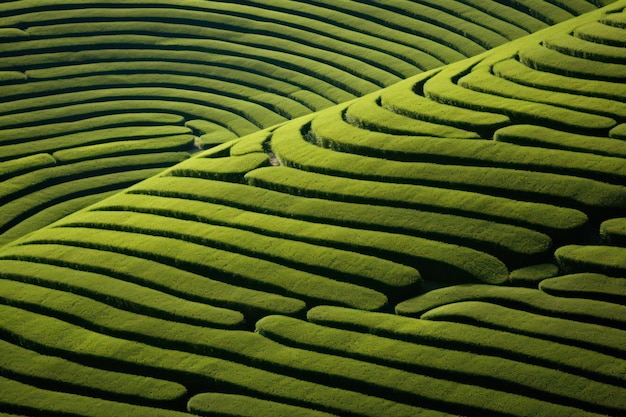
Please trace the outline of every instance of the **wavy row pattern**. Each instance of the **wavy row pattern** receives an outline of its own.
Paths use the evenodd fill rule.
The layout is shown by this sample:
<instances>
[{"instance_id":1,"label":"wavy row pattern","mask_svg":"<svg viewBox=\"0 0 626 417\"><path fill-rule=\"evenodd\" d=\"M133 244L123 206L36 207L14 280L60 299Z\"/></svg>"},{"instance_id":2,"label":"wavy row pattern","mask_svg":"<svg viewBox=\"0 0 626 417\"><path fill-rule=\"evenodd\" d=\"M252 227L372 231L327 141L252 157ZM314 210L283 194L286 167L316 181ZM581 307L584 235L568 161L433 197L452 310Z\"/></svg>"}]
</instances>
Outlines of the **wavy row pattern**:
<instances>
[{"instance_id":1,"label":"wavy row pattern","mask_svg":"<svg viewBox=\"0 0 626 417\"><path fill-rule=\"evenodd\" d=\"M520 416L617 416L626 413L626 330L624 220L626 202L624 51L626 0L594 12L600 1L414 1L401 10L392 2L309 2L287 14L290 2L97 2L74 1L10 2L0 6L0 17L10 25L10 45L7 98L6 131L38 136L47 151L6 158L0 211L31 195L41 198L18 213L26 219L42 208L88 196L104 175L133 172L122 167L161 169L160 173L1 247L0 254L0 412L42 415L195 415L432 416L455 415ZM287 97L267 92L238 106L245 94L229 82L208 88L209 73L190 75L185 70L213 71L192 58L228 49L230 65L262 52L266 58L253 65L259 78L270 61L282 59L295 41L304 45L283 69L297 73L327 50L341 57L328 75L301 79L334 85ZM376 92L371 91L426 68L401 58L414 39L423 50L412 59L432 56L428 48L441 44L437 66L470 55L480 55L424 72ZM211 142L228 130L227 138L252 133L191 156L184 151L161 151L161 143L179 144L203 132ZM39 97L15 76L20 62L42 77ZM101 61L44 68L59 55L101 57ZM136 62L172 69L171 85L152 85L158 78ZM264 40L281 16L291 16L281 38L264 49ZM487 52L483 50L576 15L585 15ZM148 153L131 151L115 138L130 136ZM366 59L355 52L373 38L380 39ZM204 109L217 97L223 121ZM162 171L161 155L184 161ZM98 47L63 52L70 41ZM134 124L123 124L125 110L117 105L132 109ZM18 155L20 142L7 136L4 142ZM72 88L69 79L95 85L99 88ZM67 108L77 112L75 118L56 119ZM53 187L73 198L50 197ZM190 60L172 65L178 51ZM135 58L111 59L122 50ZM340 94L319 99L314 91ZM309 115L311 111L340 101L344 102ZM102 181L98 194L112 192ZM7 230L19 224L8 215ZM278 105L295 113L280 114Z\"/></svg>"}]
</instances>

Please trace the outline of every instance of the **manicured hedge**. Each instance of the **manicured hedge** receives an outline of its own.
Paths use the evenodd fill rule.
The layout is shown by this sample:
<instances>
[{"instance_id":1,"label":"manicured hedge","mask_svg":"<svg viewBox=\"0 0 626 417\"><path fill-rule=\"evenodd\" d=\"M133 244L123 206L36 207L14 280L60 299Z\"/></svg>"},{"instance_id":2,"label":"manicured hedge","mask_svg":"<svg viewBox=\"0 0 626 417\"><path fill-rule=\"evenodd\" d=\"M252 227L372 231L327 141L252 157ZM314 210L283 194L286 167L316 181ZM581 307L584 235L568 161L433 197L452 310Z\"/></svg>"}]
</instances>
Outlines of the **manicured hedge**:
<instances>
[{"instance_id":1,"label":"manicured hedge","mask_svg":"<svg viewBox=\"0 0 626 417\"><path fill-rule=\"evenodd\" d=\"M50 154L44 153L39 153L33 155L11 160L0 162L0 181L3 182L13 177L25 174L25 173L56 165L56 160Z\"/></svg>"},{"instance_id":2,"label":"manicured hedge","mask_svg":"<svg viewBox=\"0 0 626 417\"><path fill-rule=\"evenodd\" d=\"M238 312L227 309L215 307L206 303L195 302L144 286L110 276L51 264L3 259L0 263L2 269L0 275L3 279L12 280L74 293L122 309L141 314L146 314L163 319L191 324L218 327L239 327L243 321L243 316Z\"/></svg>"},{"instance_id":3,"label":"manicured hedge","mask_svg":"<svg viewBox=\"0 0 626 417\"><path fill-rule=\"evenodd\" d=\"M43 355L0 339L0 372L6 377L29 382L43 387L52 388L57 391L65 391L120 401L138 402L158 407L166 408L176 402L181 400L188 394L186 388L178 383L142 376L90 367L55 356Z\"/></svg>"},{"instance_id":4,"label":"manicured hedge","mask_svg":"<svg viewBox=\"0 0 626 417\"><path fill-rule=\"evenodd\" d=\"M285 167L274 167L257 169L248 173L245 177L251 185L305 196L353 202L418 209L428 211L436 211L448 214L461 215L524 227L546 233L563 232L567 233L579 229L586 221L586 215L576 210L538 203L519 201L472 192L446 189L429 186L403 184L346 178L303 171Z\"/></svg>"},{"instance_id":5,"label":"manicured hedge","mask_svg":"<svg viewBox=\"0 0 626 417\"><path fill-rule=\"evenodd\" d=\"M331 226L321 227L317 224L305 224L267 219L262 222L268 224L260 229L272 230L275 226L280 226L279 235L285 233L289 236L309 236L306 240L314 242L331 242L330 245L344 249L353 250L413 266L423 273L435 278L439 276L470 278L493 283L503 282L509 276L505 266L493 256L460 246L415 237L357 229L338 228ZM298 198L274 192L242 186L226 187L219 183L197 183L198 187L191 187L190 179L184 179L187 189L193 189L193 192L180 192L176 185L184 183L181 179L159 178L133 188L130 192L135 193L188 199L221 203L256 211L267 211L278 214L283 213L301 219L311 219L312 207L328 207L324 204L320 205L316 199ZM245 222L256 231L257 216ZM343 206L348 219L358 213L351 214L351 205ZM315 206L304 208L302 204L306 206L315 204ZM350 226L349 219L344 225ZM343 205L336 205L340 210ZM336 206L332 203L329 208ZM366 206L359 209L365 210Z\"/></svg>"},{"instance_id":6,"label":"manicured hedge","mask_svg":"<svg viewBox=\"0 0 626 417\"><path fill-rule=\"evenodd\" d=\"M495 132L494 139L500 142L505 142L523 146L528 146L595 154L612 157L626 158L626 142L623 140L604 137L583 135L532 125L513 125L500 129Z\"/></svg>"},{"instance_id":7,"label":"manicured hedge","mask_svg":"<svg viewBox=\"0 0 626 417\"><path fill-rule=\"evenodd\" d=\"M555 252L555 259L560 266L562 271L567 273L584 272L594 272L621 277L626 277L626 247L621 247L597 245L568 245L558 248Z\"/></svg>"},{"instance_id":8,"label":"manicured hedge","mask_svg":"<svg viewBox=\"0 0 626 417\"><path fill-rule=\"evenodd\" d=\"M610 245L622 246L626 246L626 218L615 218L604 221L600 226L600 235L604 243Z\"/></svg>"},{"instance_id":9,"label":"manicured hedge","mask_svg":"<svg viewBox=\"0 0 626 417\"><path fill-rule=\"evenodd\" d=\"M57 225L77 227L81 226L169 237L218 248L273 262L328 277L338 281L349 282L382 291L411 287L420 282L419 273L412 268L371 256L367 256L359 253L337 249L323 245L316 245L295 240L268 236L263 234L227 226L212 224L208 225L198 221L178 220L175 213L168 213L164 210L162 215L155 215L124 211L91 211L77 214L70 219L59 221ZM159 200L150 199L152 203Z\"/></svg>"},{"instance_id":10,"label":"manicured hedge","mask_svg":"<svg viewBox=\"0 0 626 417\"><path fill-rule=\"evenodd\" d=\"M266 291L316 304L322 303L349 306L371 310L381 309L387 302L387 298L381 293L359 285L336 281L327 277L299 270L261 259L178 239L136 233L81 227L60 227L39 230L36 237L29 238L29 243L46 243L67 244L102 250L107 250L150 260L229 283L257 290Z\"/></svg>"},{"instance_id":11,"label":"manicured hedge","mask_svg":"<svg viewBox=\"0 0 626 417\"><path fill-rule=\"evenodd\" d=\"M277 342L307 350L341 356L452 381L459 383L471 383L478 386L498 390L505 385L510 392L563 404L572 405L597 411L604 409L610 412L625 408L621 401L615 399L624 395L624 389L567 374L555 370L501 358L436 347L432 347L350 331L334 329L291 318L279 316L268 316L257 322L256 329L260 334ZM581 386L586 387L585 393L572 387ZM434 389L443 388L443 383L440 388L435 381ZM422 392L427 392L427 388L423 387Z\"/></svg>"},{"instance_id":12,"label":"manicured hedge","mask_svg":"<svg viewBox=\"0 0 626 417\"><path fill-rule=\"evenodd\" d=\"M468 109L434 101L422 95L423 82L436 75L437 71L432 71L398 83L382 91L380 95L381 106L396 113L408 116L415 119L445 125L476 132L482 136L489 137L493 131L502 126L510 124L510 118L505 115ZM442 125L442 130L447 129Z\"/></svg>"},{"instance_id":13,"label":"manicured hedge","mask_svg":"<svg viewBox=\"0 0 626 417\"><path fill-rule=\"evenodd\" d=\"M127 372L140 372L144 374L156 374L204 389L209 386L218 391L234 390L260 398L269 399L343 415L379 416L384 413L390 413L395 416L414 416L424 412L423 408L349 390L327 386L222 359L188 353L176 350L169 350L101 334L49 317L0 304L0 327L5 334L20 338L25 343L36 345L41 349L74 358L78 358L85 363L104 363L123 368ZM253 354L266 354L253 345L244 346L231 339L223 339ZM268 354L280 360L275 348L280 345L273 344ZM75 338L57 338L57 334L74 334ZM247 332L248 339L254 338L255 334ZM75 343L78 338L84 343ZM259 335L255 340L263 340Z\"/></svg>"},{"instance_id":14,"label":"manicured hedge","mask_svg":"<svg viewBox=\"0 0 626 417\"><path fill-rule=\"evenodd\" d=\"M612 128L617 122L626 116L626 104L620 101L597 97L590 97L579 93L575 94L546 90L541 88L526 86L493 75L491 65L477 66L468 74L460 78L458 84L465 88L499 97L505 97L532 103L542 103L580 112L578 115L572 114L571 118L578 123L587 118L592 119L595 114L603 117L597 119L597 130Z\"/></svg>"},{"instance_id":15,"label":"manicured hedge","mask_svg":"<svg viewBox=\"0 0 626 417\"><path fill-rule=\"evenodd\" d=\"M525 65L517 59L507 59L494 63L491 68L494 74L499 77L506 79L520 85L524 85L543 89L551 91L557 91L564 92L586 96L599 97L620 101L626 100L626 87L620 83L580 78L562 75L555 73L541 71Z\"/></svg>"},{"instance_id":16,"label":"manicured hedge","mask_svg":"<svg viewBox=\"0 0 626 417\"><path fill-rule=\"evenodd\" d=\"M579 298L594 299L626 305L626 278L617 278L607 277L606 275L589 273L576 274L556 277L542 281L539 288L546 293L557 296Z\"/></svg>"},{"instance_id":17,"label":"manicured hedge","mask_svg":"<svg viewBox=\"0 0 626 417\"><path fill-rule=\"evenodd\" d=\"M203 158L199 157L190 159L181 164L176 165L167 174L179 177L188 177L209 179L233 182L243 182L245 174L250 171L265 166L269 166L269 158L267 154L261 152L257 152L246 155L216 158Z\"/></svg>"},{"instance_id":18,"label":"manicured hedge","mask_svg":"<svg viewBox=\"0 0 626 417\"><path fill-rule=\"evenodd\" d=\"M563 54L539 44L523 44L519 51L519 58L522 63L527 66L540 71L550 72L570 77L581 78L589 78L593 80L607 81L611 82L622 83L626 78L623 65L612 63L603 63Z\"/></svg>"},{"instance_id":19,"label":"manicured hedge","mask_svg":"<svg viewBox=\"0 0 626 417\"><path fill-rule=\"evenodd\" d=\"M557 35L556 34L545 38L544 45L548 48L553 49L563 54L583 58L589 60L609 63L626 64L626 52L622 46L614 46L582 39L576 36L561 33Z\"/></svg>"},{"instance_id":20,"label":"manicured hedge","mask_svg":"<svg viewBox=\"0 0 626 417\"><path fill-rule=\"evenodd\" d=\"M349 123L359 128L370 131L387 133L396 135L429 136L469 139L475 138L479 138L478 134L450 126L442 125L425 121L428 117L418 117L419 121L386 109L378 104L379 98L378 92L374 95L370 95L363 97L349 105L343 113L343 118Z\"/></svg>"},{"instance_id":21,"label":"manicured hedge","mask_svg":"<svg viewBox=\"0 0 626 417\"><path fill-rule=\"evenodd\" d=\"M559 269L557 265L549 263L532 265L511 271L509 281L514 285L524 286L536 288L542 280L554 277L558 275Z\"/></svg>"},{"instance_id":22,"label":"manicured hedge","mask_svg":"<svg viewBox=\"0 0 626 417\"><path fill-rule=\"evenodd\" d=\"M143 194L126 194L98 206L98 210L124 210L158 214L179 218L240 228L265 234L362 252L378 256L389 257L376 249L392 249L393 245L375 237L376 231L421 237L464 246L492 254L506 262L514 264L527 262L530 258L541 257L550 249L551 241L547 236L531 230L489 221L445 214L390 207L376 206L293 196L257 188L231 186L221 183L212 183L193 195L177 192L176 186L184 185L196 189L203 184L198 182L173 182L168 179L152 179L148 185L134 188L135 192ZM381 243L381 247L366 244L368 239ZM363 238L355 237L364 234Z\"/></svg>"},{"instance_id":23,"label":"manicured hedge","mask_svg":"<svg viewBox=\"0 0 626 417\"><path fill-rule=\"evenodd\" d=\"M252 397L234 394L217 393L209 392L195 395L188 401L188 411L198 415L209 416L219 415L225 417L274 417L279 416L302 417L330 417L335 415L329 413L272 401L264 400Z\"/></svg>"},{"instance_id":24,"label":"manicured hedge","mask_svg":"<svg viewBox=\"0 0 626 417\"><path fill-rule=\"evenodd\" d=\"M446 322L470 323L475 326L479 326L556 342L565 345L577 346L585 349L610 355L614 358L621 358L626 350L624 342L626 335L624 330L597 324L588 323L533 313L486 302L474 301L463 301L440 306L425 313L421 317L428 320L440 320ZM606 365L615 360L605 357L598 357L597 361L589 359L591 363L584 365L586 369L596 368L595 372L610 378L624 379L624 374L619 374L621 365L616 364ZM617 312L619 315L619 308L614 308Z\"/></svg>"},{"instance_id":25,"label":"manicured hedge","mask_svg":"<svg viewBox=\"0 0 626 417\"><path fill-rule=\"evenodd\" d=\"M190 417L191 414L161 408L141 406L130 404L105 400L97 398L42 389L0 376L0 383L3 388L0 392L0 405L17 413L24 413L30 415L67 415L85 417L107 417L113 415L122 415L130 417L136 416L141 417L148 415L156 417Z\"/></svg>"},{"instance_id":26,"label":"manicured hedge","mask_svg":"<svg viewBox=\"0 0 626 417\"><path fill-rule=\"evenodd\" d=\"M428 313L429 321L383 313L376 313L338 307L322 306L315 307L307 313L308 320L325 326L371 334L412 343L504 358L569 372L599 381L613 381L620 384L624 377L620 370L625 365L619 359L626 351L623 331L601 326L548 317L506 308L487 303L467 302L450 305L456 308L457 316L464 304L467 308L463 310L465 315L474 316L473 325L455 322L451 314L445 321L435 321L436 315ZM607 366L599 366L603 362Z\"/></svg>"},{"instance_id":27,"label":"manicured hedge","mask_svg":"<svg viewBox=\"0 0 626 417\"><path fill-rule=\"evenodd\" d=\"M418 317L435 308L463 301L482 301L539 314L613 327L620 329L626 329L626 307L594 300L555 297L535 289L502 287L479 284L466 284L437 289L402 302L396 306L396 313L414 317Z\"/></svg>"},{"instance_id":28,"label":"manicured hedge","mask_svg":"<svg viewBox=\"0 0 626 417\"><path fill-rule=\"evenodd\" d=\"M2 259L17 260L59 266L81 271L99 274L160 291L183 299L242 312L247 317L257 318L269 314L293 315L302 313L306 305L302 301L266 292L250 289L219 281L156 262L113 252L66 245L38 244L3 249Z\"/></svg>"}]
</instances>

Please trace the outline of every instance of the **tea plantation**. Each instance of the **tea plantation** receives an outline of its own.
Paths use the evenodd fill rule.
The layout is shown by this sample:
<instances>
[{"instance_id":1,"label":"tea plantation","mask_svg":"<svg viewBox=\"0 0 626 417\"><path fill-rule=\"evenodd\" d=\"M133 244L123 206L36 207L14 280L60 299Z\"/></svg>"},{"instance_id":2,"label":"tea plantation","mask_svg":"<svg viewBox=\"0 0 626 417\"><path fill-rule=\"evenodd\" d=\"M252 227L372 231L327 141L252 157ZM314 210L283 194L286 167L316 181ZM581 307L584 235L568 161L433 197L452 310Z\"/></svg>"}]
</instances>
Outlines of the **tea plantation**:
<instances>
[{"instance_id":1,"label":"tea plantation","mask_svg":"<svg viewBox=\"0 0 626 417\"><path fill-rule=\"evenodd\" d=\"M550 416L626 416L626 0L454 0L386 1L20 0L0 3L0 415L15 416Z\"/></svg>"}]
</instances>

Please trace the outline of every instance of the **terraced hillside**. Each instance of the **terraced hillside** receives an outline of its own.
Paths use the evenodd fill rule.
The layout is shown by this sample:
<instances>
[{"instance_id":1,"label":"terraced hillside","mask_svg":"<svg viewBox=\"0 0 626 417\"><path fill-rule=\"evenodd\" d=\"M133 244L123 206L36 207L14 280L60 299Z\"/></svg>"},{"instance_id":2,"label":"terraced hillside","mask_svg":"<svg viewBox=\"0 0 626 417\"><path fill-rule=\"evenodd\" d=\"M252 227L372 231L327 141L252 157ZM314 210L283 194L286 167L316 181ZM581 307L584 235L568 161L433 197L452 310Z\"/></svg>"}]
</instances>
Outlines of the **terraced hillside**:
<instances>
[{"instance_id":1,"label":"terraced hillside","mask_svg":"<svg viewBox=\"0 0 626 417\"><path fill-rule=\"evenodd\" d=\"M626 410L626 0L611 2L564 1L309 2L300 9L281 2L172 2L167 13L152 2L97 3L87 2L9 2L1 5L10 48L30 52L0 61L7 66L5 92L24 90L22 98L7 97L7 121L23 120L1 134L32 133L38 140L14 140L1 150L46 143L52 147L5 161L3 209L22 206L18 215L7 216L5 245L0 251L0 410L8 415L299 416L622 416ZM193 57L205 35L216 52L232 31L258 53L269 28L289 21L273 48L276 55L290 52L288 42L303 43L309 53L329 52L386 66L358 64L347 72L345 85L372 85L285 115L265 107L275 100L293 111L295 99L340 90L340 73L327 73L333 87L234 96L225 78L206 105L191 101L211 73L181 74L184 68L141 53ZM138 171L113 168L145 159L147 179L121 191L106 186L102 174ZM226 105L265 121L240 132L205 108ZM173 138L195 141L202 133L206 145L225 142L188 158L188 148L158 148ZM268 58L248 61L231 41L223 54L262 73ZM295 67L302 56L276 66L296 74L293 80L325 80ZM136 57L107 61L107 47L123 45ZM98 46L60 56L71 38ZM67 65L49 68L52 80L33 81L28 74L47 71L47 58ZM203 21L218 22L224 41L204 32ZM19 235L81 206L85 208L18 239ZM230 62L215 73L223 77L244 76ZM171 71L173 85L150 85ZM29 48L14 38L35 36ZM211 71L211 66L195 62L195 71ZM89 65L81 60L97 55L103 60ZM107 19L119 20L120 36ZM97 113L101 103L114 116ZM84 144L80 137L104 137ZM49 17L64 9L63 20ZM20 203L18 195L39 203ZM320 21L315 32L302 31ZM344 71L338 59L332 71Z\"/></svg>"},{"instance_id":2,"label":"terraced hillside","mask_svg":"<svg viewBox=\"0 0 626 417\"><path fill-rule=\"evenodd\" d=\"M409 76L475 55L493 47L595 8L594 2L577 1L569 6L532 1L509 5L496 2L454 1L391 2L277 1L134 0L130 1L22 0L0 3L0 181L0 246L182 161L199 148L209 147L354 98L395 83Z\"/></svg>"}]
</instances>

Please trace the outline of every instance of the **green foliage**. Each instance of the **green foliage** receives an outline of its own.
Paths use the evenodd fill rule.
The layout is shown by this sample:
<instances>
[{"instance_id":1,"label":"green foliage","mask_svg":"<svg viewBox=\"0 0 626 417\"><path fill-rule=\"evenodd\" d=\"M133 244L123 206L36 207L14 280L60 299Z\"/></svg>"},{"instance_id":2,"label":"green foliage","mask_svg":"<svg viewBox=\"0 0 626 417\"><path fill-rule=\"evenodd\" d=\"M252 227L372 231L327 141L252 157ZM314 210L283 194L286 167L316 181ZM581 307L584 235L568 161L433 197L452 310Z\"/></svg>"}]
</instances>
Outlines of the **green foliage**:
<instances>
[{"instance_id":1,"label":"green foliage","mask_svg":"<svg viewBox=\"0 0 626 417\"><path fill-rule=\"evenodd\" d=\"M188 401L188 410L193 413L199 415L218 415L226 417L270 417L281 416L304 417L331 417L333 414L301 407L235 394L213 393L209 392L195 395Z\"/></svg>"},{"instance_id":2,"label":"green foliage","mask_svg":"<svg viewBox=\"0 0 626 417\"><path fill-rule=\"evenodd\" d=\"M269 158L265 153L259 152L240 156L213 158L192 158L181 164L177 165L168 172L169 175L183 177L192 177L234 182L242 182L247 172L257 168L269 165Z\"/></svg>"},{"instance_id":3,"label":"green foliage","mask_svg":"<svg viewBox=\"0 0 626 417\"><path fill-rule=\"evenodd\" d=\"M613 218L615 219L610 219L603 222L600 227L600 234L602 239L604 243L611 245L622 246L626 246L626 218Z\"/></svg>"},{"instance_id":4,"label":"green foliage","mask_svg":"<svg viewBox=\"0 0 626 417\"><path fill-rule=\"evenodd\" d=\"M420 317L430 310L440 307L445 310L447 304L452 304L464 301L483 301L530 312L623 329L626 329L626 307L594 300L554 297L536 289L499 287L480 284L466 284L437 289L397 304L396 313L416 317Z\"/></svg>"},{"instance_id":5,"label":"green foliage","mask_svg":"<svg viewBox=\"0 0 626 417\"><path fill-rule=\"evenodd\" d=\"M21 175L25 173L56 165L56 160L50 154L42 153L38 153L38 154L11 160L4 162L0 162L0 180L3 182L13 177Z\"/></svg>"},{"instance_id":6,"label":"green foliage","mask_svg":"<svg viewBox=\"0 0 626 417\"><path fill-rule=\"evenodd\" d=\"M533 287L537 287L540 282L545 279L551 278L558 275L559 271L557 264L548 263L544 264L531 265L511 271L509 281L514 285Z\"/></svg>"},{"instance_id":7,"label":"green foliage","mask_svg":"<svg viewBox=\"0 0 626 417\"><path fill-rule=\"evenodd\" d=\"M558 248L555 252L555 258L562 270L567 273L584 272L594 272L621 277L626 277L626 247L620 247L597 245L569 245Z\"/></svg>"},{"instance_id":8,"label":"green foliage","mask_svg":"<svg viewBox=\"0 0 626 417\"><path fill-rule=\"evenodd\" d=\"M576 346L586 349L610 355L614 358L621 358L626 350L624 343L626 332L622 329L618 329L600 324L587 323L570 319L564 319L552 316L548 316L546 311L539 314L482 301L462 301L440 306L425 313L420 317L430 320L440 320L448 322L470 323L477 326L554 341L566 345ZM582 367L589 372L597 372L605 377L623 379L624 375L619 375L619 370L624 364L605 365L615 360L600 356L596 360L586 359L590 362ZM560 361L565 362L569 354L563 354ZM619 314L619 307L614 305L613 310ZM584 305L595 301L584 300ZM595 371L590 370L595 367Z\"/></svg>"},{"instance_id":9,"label":"green foliage","mask_svg":"<svg viewBox=\"0 0 626 417\"><path fill-rule=\"evenodd\" d=\"M256 329L261 335L288 345L308 350L341 356L443 379L452 380L458 383L470 382L481 387L498 390L506 383L509 392L515 387L514 392L533 398L551 398L552 401L570 405L578 401L588 404L579 406L598 410L604 407L617 410L623 407L617 398L623 395L622 390L607 384L595 382L551 369L487 355L470 353L441 347L434 347L345 330L334 329L291 318L276 316L268 316L257 322ZM434 381L421 389L421 394L427 396L435 396L438 391L445 390L446 383L442 381ZM456 401L451 397L447 397L446 402ZM585 387L585 393L575 387Z\"/></svg>"},{"instance_id":10,"label":"green foliage","mask_svg":"<svg viewBox=\"0 0 626 417\"><path fill-rule=\"evenodd\" d=\"M600 274L584 273L562 276L545 280L540 284L539 288L546 293L557 296L580 298L594 299L626 305L626 278L613 278Z\"/></svg>"},{"instance_id":11,"label":"green foliage","mask_svg":"<svg viewBox=\"0 0 626 417\"><path fill-rule=\"evenodd\" d=\"M18 260L60 266L76 270L99 274L160 291L188 300L238 311L253 318L269 314L279 314L290 315L299 314L305 307L304 302L295 299L215 280L172 266L115 252L65 245L45 244L6 247L3 251L1 259Z\"/></svg>"}]
</instances>

